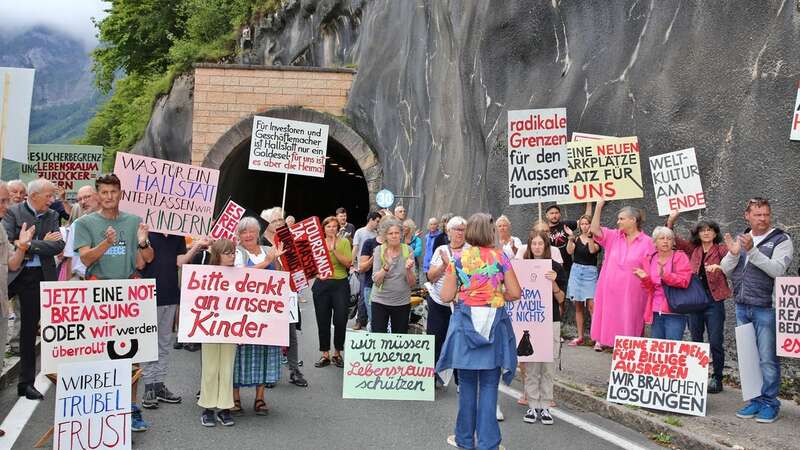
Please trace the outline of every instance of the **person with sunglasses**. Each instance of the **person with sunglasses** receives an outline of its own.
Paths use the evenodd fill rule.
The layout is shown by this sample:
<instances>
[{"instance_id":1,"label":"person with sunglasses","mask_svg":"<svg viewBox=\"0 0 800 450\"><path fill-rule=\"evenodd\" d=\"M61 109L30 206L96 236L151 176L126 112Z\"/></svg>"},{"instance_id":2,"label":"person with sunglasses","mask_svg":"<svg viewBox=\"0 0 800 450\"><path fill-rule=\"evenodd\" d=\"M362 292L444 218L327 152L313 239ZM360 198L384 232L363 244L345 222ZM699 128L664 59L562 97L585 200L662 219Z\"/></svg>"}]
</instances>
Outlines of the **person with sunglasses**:
<instances>
[{"instance_id":1,"label":"person with sunglasses","mask_svg":"<svg viewBox=\"0 0 800 450\"><path fill-rule=\"evenodd\" d=\"M749 225L744 233L734 238L728 232L723 236L728 252L719 264L732 283L737 325L752 323L755 329L757 349L763 381L760 395L736 412L737 417L745 419L755 417L758 423L773 423L778 417L781 402L777 398L781 383L780 365L776 353L776 320L773 306L775 279L784 275L793 258L793 243L788 234L782 230L772 226L771 206L767 198L755 197L747 203L744 216Z\"/></svg>"}]
</instances>

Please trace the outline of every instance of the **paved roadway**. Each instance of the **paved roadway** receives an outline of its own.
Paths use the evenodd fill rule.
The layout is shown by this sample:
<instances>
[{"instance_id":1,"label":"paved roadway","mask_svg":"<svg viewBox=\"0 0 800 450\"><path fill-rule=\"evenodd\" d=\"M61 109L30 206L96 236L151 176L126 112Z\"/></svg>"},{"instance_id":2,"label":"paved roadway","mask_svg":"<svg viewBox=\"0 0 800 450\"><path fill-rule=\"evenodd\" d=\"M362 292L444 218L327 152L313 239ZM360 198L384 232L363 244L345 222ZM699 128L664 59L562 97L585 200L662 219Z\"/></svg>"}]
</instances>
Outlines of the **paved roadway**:
<instances>
[{"instance_id":1,"label":"paved roadway","mask_svg":"<svg viewBox=\"0 0 800 450\"><path fill-rule=\"evenodd\" d=\"M314 369L313 362L318 358L316 328L313 318L313 303L300 303L304 319L304 330L300 336L302 357L305 361L304 372L310 384L308 388L300 388L287 383L288 375L285 367L281 382L273 389L267 391L267 401L272 411L265 417L252 415L253 389L244 390L242 396L246 416L235 418L236 426L207 428L201 426L199 420L200 408L194 403L200 375L200 352L172 351L168 387L183 396L183 403L176 405L162 404L158 410L145 410L145 418L151 425L151 430L143 433L135 433L133 442L136 449L212 449L216 448L261 449L267 448L288 449L447 449L446 436L453 432L457 407L457 394L453 385L448 390L436 390L436 402L345 400L341 398L342 370L332 366ZM585 426L579 428L556 416L556 425L527 424L522 421L524 409L507 393L501 394L499 400L506 419L501 425L503 444L509 449L584 449L599 450L625 448L631 450L639 448L656 449L660 448L637 433L591 413L558 409ZM13 449L31 449L38 438L53 422L54 386L38 406L18 437ZM4 417L17 401L15 385L0 392L0 417ZM597 429L612 433L599 438ZM520 386L516 383L511 389L519 391ZM52 448L50 441L44 448Z\"/></svg>"}]
</instances>

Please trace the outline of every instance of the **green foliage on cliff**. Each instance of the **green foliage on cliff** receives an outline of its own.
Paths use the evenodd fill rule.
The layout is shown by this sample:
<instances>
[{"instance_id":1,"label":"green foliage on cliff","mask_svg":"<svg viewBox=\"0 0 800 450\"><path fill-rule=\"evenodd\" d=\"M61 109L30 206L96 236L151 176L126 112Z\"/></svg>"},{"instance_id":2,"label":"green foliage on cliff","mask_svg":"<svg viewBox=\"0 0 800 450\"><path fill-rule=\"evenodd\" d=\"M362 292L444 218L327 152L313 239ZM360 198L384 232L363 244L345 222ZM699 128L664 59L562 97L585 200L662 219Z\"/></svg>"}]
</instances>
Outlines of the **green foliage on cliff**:
<instances>
[{"instance_id":1,"label":"green foliage on cliff","mask_svg":"<svg viewBox=\"0 0 800 450\"><path fill-rule=\"evenodd\" d=\"M142 135L147 124L155 101L159 96L168 92L176 76L188 70L194 62L215 62L234 54L236 38L239 30L253 16L273 12L281 6L280 0L112 0L108 17L96 23L99 33L100 45L92 54L97 85L105 94L113 90L112 98L102 106L89 124L82 143L105 146L108 157L107 162L113 165L113 156L117 151L129 149Z\"/></svg>"}]
</instances>

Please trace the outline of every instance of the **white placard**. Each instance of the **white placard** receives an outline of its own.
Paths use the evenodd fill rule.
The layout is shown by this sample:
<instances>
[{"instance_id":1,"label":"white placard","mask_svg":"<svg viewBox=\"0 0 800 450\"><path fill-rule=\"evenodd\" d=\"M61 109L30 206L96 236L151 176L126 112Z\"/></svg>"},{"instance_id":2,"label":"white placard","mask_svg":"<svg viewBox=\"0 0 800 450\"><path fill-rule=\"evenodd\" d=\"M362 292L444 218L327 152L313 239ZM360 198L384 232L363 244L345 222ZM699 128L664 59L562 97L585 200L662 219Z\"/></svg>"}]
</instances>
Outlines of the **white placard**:
<instances>
[{"instance_id":1,"label":"white placard","mask_svg":"<svg viewBox=\"0 0 800 450\"><path fill-rule=\"evenodd\" d=\"M800 141L800 81L798 84L798 88L794 110L792 115L792 119L790 135L790 140L796 141Z\"/></svg>"},{"instance_id":2,"label":"white placard","mask_svg":"<svg viewBox=\"0 0 800 450\"><path fill-rule=\"evenodd\" d=\"M702 185L694 147L686 149L649 157L649 161L659 215L669 215L672 210L681 212L701 209L707 207Z\"/></svg>"},{"instance_id":3,"label":"white placard","mask_svg":"<svg viewBox=\"0 0 800 450\"><path fill-rule=\"evenodd\" d=\"M735 331L740 380L743 402L761 395L763 380L760 365L754 327L752 323L736 326Z\"/></svg>"},{"instance_id":4,"label":"white placard","mask_svg":"<svg viewBox=\"0 0 800 450\"><path fill-rule=\"evenodd\" d=\"M248 169L253 170L275 172L318 177L324 177L328 136L328 125L258 116L254 116L253 121L250 155Z\"/></svg>"},{"instance_id":5,"label":"white placard","mask_svg":"<svg viewBox=\"0 0 800 450\"><path fill-rule=\"evenodd\" d=\"M29 126L34 80L35 69L0 67L0 140L0 147L3 151L2 158L28 164L28 142Z\"/></svg>"}]
</instances>

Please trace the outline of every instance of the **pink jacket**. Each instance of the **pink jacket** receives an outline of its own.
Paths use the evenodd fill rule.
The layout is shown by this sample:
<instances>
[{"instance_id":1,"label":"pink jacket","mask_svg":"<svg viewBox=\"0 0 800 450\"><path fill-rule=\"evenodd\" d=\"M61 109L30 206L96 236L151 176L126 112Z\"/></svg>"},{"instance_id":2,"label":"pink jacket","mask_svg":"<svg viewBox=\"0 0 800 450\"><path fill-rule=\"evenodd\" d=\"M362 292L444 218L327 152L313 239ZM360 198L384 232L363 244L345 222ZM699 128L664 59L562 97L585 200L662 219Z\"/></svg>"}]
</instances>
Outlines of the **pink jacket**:
<instances>
[{"instance_id":1,"label":"pink jacket","mask_svg":"<svg viewBox=\"0 0 800 450\"><path fill-rule=\"evenodd\" d=\"M693 273L691 265L688 257L683 251L673 251L671 269L667 272L668 267L665 264L665 272L660 277L658 272L651 269L653 259L658 257L656 253L645 257L642 261L642 268L650 275L642 280L642 286L647 291L648 297L646 305L644 317L645 323L652 324L653 304L653 299L657 289L663 295L662 283L663 284L679 288L687 288L690 284ZM667 302L662 302L661 306L657 312L666 313L672 313L669 309Z\"/></svg>"}]
</instances>

